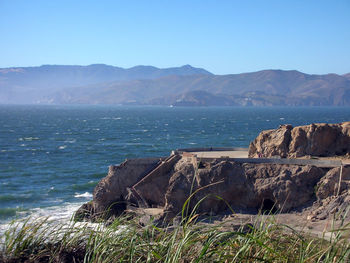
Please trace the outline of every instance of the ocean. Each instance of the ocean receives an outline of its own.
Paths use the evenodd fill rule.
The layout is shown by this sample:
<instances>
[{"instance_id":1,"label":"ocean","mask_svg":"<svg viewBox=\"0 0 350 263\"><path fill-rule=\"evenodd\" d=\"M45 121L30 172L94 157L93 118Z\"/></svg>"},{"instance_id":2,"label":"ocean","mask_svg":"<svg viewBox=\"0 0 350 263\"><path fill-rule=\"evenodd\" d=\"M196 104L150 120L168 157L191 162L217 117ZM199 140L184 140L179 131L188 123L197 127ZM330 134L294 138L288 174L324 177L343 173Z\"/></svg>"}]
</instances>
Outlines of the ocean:
<instances>
[{"instance_id":1,"label":"ocean","mask_svg":"<svg viewBox=\"0 0 350 263\"><path fill-rule=\"evenodd\" d=\"M350 108L338 107L180 107L134 106L86 106L0 105L0 228L4 229L11 220L25 217L48 216L59 219L68 218L83 203L91 200L94 187L107 173L109 165L119 163L127 159L149 156L168 156L173 149L191 147L248 147L249 143L263 130L276 128L281 124L303 125L318 122L336 123L350 120Z\"/></svg>"}]
</instances>

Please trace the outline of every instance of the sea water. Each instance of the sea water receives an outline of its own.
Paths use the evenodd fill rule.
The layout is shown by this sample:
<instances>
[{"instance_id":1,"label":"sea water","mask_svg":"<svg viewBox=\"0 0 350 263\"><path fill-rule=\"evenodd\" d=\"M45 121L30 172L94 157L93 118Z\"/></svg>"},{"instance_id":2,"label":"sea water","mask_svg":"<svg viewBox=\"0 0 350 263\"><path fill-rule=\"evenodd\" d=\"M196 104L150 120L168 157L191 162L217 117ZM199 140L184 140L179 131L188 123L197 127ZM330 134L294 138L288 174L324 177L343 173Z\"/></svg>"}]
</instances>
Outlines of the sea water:
<instances>
[{"instance_id":1,"label":"sea water","mask_svg":"<svg viewBox=\"0 0 350 263\"><path fill-rule=\"evenodd\" d=\"M146 106L142 107L110 106L29 106L0 105L0 229L5 227L10 220L31 216L49 215L54 218L68 218L83 203L92 199L92 192L98 181L106 175L109 165L119 163L127 159L150 156L168 156L173 149L191 147L248 147L250 142L263 130L276 128L282 124L302 125L318 122L336 123L350 120L350 108L336 107L223 107L162 107Z\"/></svg>"}]
</instances>

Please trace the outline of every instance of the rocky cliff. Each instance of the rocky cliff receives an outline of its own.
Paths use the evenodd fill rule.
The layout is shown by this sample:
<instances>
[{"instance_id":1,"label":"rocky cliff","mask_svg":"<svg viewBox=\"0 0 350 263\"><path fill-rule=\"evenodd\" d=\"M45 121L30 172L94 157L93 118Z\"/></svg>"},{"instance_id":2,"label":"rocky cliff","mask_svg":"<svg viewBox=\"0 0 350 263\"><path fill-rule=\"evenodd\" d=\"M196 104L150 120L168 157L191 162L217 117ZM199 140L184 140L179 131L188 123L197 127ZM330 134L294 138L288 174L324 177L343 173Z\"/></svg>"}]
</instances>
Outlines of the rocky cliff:
<instances>
[{"instance_id":1,"label":"rocky cliff","mask_svg":"<svg viewBox=\"0 0 350 263\"><path fill-rule=\"evenodd\" d=\"M187 203L189 212L196 207L196 213L207 215L214 215L234 212L245 213L256 213L261 210L266 211L272 210L287 213L294 211L307 211L309 217L315 220L328 218L335 213L343 210L350 205L350 166L343 165L342 167L309 165L283 164L270 162L252 163L224 158L200 159L191 154L175 154L165 158L149 158L128 160L119 165L110 166L108 175L99 182L94 191L93 200L82 206L76 214L76 218L81 219L95 220L99 218L112 218L122 213L130 207L151 208L158 208L160 212L159 219L168 220L180 214L185 203ZM340 124L315 124L293 128L289 125L282 126L276 130L262 132L251 145L250 150L251 157L260 152L267 156L293 157L309 154L322 156L349 153L349 122Z\"/></svg>"}]
</instances>

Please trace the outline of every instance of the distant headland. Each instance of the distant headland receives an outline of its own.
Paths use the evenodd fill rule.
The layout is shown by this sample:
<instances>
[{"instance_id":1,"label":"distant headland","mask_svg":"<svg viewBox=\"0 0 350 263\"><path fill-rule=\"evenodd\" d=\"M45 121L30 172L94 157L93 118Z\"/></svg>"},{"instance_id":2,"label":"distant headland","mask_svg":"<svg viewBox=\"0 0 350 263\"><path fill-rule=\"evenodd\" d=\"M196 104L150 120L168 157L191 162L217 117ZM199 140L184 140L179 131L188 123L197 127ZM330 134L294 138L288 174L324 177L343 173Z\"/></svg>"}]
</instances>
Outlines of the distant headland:
<instances>
[{"instance_id":1,"label":"distant headland","mask_svg":"<svg viewBox=\"0 0 350 263\"><path fill-rule=\"evenodd\" d=\"M95 64L87 66L47 65L36 67L24 67L0 68L0 104L106 104L129 105L201 106L350 106L350 73L342 75L333 74L319 75L312 75L293 70L265 70L239 74L215 75L202 68L196 68L189 65L178 67L160 69L152 66L137 66L127 69L101 64Z\"/></svg>"}]
</instances>

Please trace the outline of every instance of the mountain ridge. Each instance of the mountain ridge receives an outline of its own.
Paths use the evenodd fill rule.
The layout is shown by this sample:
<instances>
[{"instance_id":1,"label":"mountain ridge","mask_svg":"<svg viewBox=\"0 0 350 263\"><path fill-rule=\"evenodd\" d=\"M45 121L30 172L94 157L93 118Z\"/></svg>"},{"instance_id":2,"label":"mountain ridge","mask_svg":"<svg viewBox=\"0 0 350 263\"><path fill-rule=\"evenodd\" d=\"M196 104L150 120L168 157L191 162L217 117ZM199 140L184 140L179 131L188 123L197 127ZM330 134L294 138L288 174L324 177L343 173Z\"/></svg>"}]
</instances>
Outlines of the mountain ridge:
<instances>
[{"instance_id":1,"label":"mountain ridge","mask_svg":"<svg viewBox=\"0 0 350 263\"><path fill-rule=\"evenodd\" d=\"M44 65L40 67L18 68L6 68L0 69L0 103L43 103L66 104L120 104L194 106L272 106L276 105L307 106L323 105L332 106L350 106L350 73L345 75L329 74L320 75L314 74L308 74L295 70L264 70L237 74L215 75L204 69L193 67L189 65L162 69L156 67L140 65L126 69L102 64L93 64L88 66Z\"/></svg>"}]
</instances>

